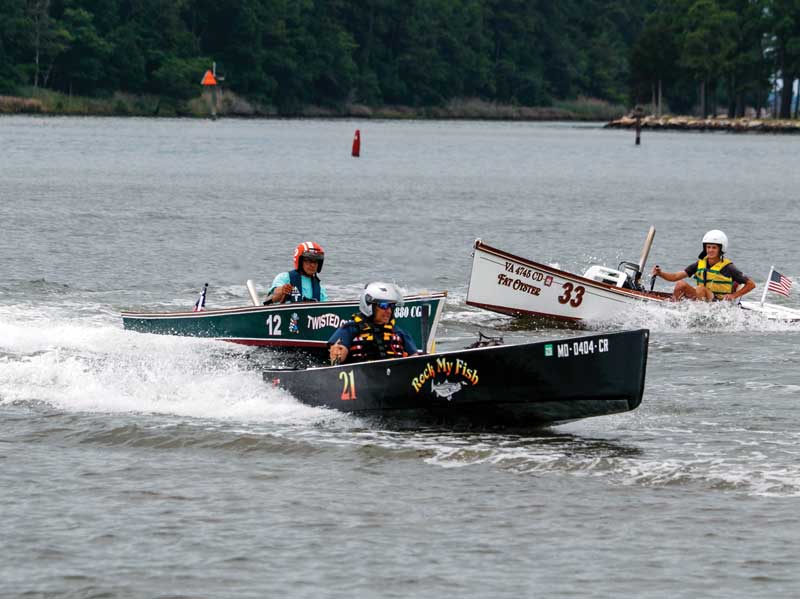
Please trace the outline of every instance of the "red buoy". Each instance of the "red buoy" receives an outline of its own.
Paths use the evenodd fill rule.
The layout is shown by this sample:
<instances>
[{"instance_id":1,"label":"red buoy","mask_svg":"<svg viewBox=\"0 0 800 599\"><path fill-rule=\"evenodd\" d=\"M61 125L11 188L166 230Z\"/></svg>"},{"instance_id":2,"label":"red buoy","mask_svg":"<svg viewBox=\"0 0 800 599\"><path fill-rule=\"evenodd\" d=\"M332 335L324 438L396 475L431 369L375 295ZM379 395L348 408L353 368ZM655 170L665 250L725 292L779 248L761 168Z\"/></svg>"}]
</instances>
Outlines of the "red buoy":
<instances>
[{"instance_id":1,"label":"red buoy","mask_svg":"<svg viewBox=\"0 0 800 599\"><path fill-rule=\"evenodd\" d=\"M352 157L360 157L360 131L358 128L355 132L352 145Z\"/></svg>"}]
</instances>

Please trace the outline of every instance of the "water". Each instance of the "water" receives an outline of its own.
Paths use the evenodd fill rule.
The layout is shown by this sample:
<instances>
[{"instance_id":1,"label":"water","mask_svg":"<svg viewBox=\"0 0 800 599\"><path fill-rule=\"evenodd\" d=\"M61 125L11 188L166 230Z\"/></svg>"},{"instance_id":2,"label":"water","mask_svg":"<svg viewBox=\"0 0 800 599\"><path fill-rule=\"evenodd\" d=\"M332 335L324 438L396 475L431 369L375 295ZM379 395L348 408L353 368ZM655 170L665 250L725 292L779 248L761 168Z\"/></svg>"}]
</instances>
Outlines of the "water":
<instances>
[{"instance_id":1,"label":"water","mask_svg":"<svg viewBox=\"0 0 800 599\"><path fill-rule=\"evenodd\" d=\"M209 282L208 306L245 305L247 277L264 289L275 273L287 268L299 240L316 239L328 252L322 275L333 297L353 297L367 280L391 279L410 292L447 289L450 293L439 335L439 349L464 347L482 330L511 342L568 336L569 330L520 329L509 319L464 305L472 242L477 237L516 254L578 272L590 264L637 260L649 224L659 228L649 262L678 271L698 253L703 232L716 227L728 233L734 262L761 286L771 264L798 282L796 142L788 137L647 133L637 149L629 132L566 124L310 121L207 121L6 117L0 120L0 510L0 597L403 597L638 596L770 597L799 595L800 399L800 325L774 323L733 309L692 305L673 310L642 307L596 329L649 327L652 332L645 397L638 411L520 434L384 429L353 417L306 406L261 382L255 351L205 340L150 336L122 331L119 310L190 308L203 283ZM348 156L354 129L362 129L362 158ZM800 308L797 294L769 301Z\"/></svg>"}]
</instances>

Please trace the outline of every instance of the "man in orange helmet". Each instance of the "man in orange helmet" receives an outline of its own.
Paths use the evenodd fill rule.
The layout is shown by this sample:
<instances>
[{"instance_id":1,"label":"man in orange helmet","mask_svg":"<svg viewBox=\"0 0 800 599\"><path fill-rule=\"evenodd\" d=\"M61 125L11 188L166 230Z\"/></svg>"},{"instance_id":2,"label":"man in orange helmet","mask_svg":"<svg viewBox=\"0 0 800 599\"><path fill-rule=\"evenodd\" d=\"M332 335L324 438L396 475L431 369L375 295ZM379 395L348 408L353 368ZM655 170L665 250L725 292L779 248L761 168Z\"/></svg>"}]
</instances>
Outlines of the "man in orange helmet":
<instances>
[{"instance_id":1,"label":"man in orange helmet","mask_svg":"<svg viewBox=\"0 0 800 599\"><path fill-rule=\"evenodd\" d=\"M293 258L294 264L294 270L280 273L274 278L267 298L263 305L275 303L294 302L327 301L327 293L317 274L321 272L324 260L324 251L322 247L313 241L307 241L299 244L295 250Z\"/></svg>"}]
</instances>

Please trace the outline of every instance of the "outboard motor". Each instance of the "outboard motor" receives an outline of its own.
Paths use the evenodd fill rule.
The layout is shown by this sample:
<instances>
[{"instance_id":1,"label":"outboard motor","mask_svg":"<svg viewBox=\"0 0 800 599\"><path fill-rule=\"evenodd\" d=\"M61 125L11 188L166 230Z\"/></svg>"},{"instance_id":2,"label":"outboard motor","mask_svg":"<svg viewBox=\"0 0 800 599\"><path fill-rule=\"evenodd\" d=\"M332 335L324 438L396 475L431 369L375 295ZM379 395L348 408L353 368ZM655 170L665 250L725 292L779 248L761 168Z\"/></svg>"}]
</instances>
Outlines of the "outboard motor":
<instances>
[{"instance_id":1,"label":"outboard motor","mask_svg":"<svg viewBox=\"0 0 800 599\"><path fill-rule=\"evenodd\" d=\"M625 279L622 285L623 288L631 289L641 291L645 290L641 282L642 273L639 268L639 264L631 262L623 261L618 265L618 270L625 273Z\"/></svg>"}]
</instances>

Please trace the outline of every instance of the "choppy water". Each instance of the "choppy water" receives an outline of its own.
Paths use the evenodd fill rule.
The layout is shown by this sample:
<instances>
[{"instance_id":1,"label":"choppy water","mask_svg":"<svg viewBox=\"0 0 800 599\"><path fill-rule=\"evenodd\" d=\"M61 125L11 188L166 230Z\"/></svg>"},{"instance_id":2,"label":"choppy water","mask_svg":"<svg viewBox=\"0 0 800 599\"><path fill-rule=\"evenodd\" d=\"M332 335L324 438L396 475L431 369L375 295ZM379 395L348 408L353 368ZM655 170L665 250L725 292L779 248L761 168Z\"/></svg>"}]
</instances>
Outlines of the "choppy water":
<instances>
[{"instance_id":1,"label":"choppy water","mask_svg":"<svg viewBox=\"0 0 800 599\"><path fill-rule=\"evenodd\" d=\"M255 278L263 289L277 271L286 269L296 242L315 238L328 252L323 275L333 296L352 297L366 280L390 278L409 291L449 290L438 348L463 347L481 330L513 342L571 335L568 330L519 330L510 319L464 306L471 244L476 237L523 256L581 272L590 263L637 259L649 224L659 228L650 261L674 271L690 263L705 229L721 228L731 237L731 258L761 285L771 265L799 281L796 141L790 138L646 133L637 149L629 132L562 124L309 121L217 121L0 118L0 597L442 597L523 597L775 597L800 595L800 418L800 325L780 324L719 307L685 306L675 310L642 307L596 329L648 327L653 331L644 404L634 412L521 434L385 429L332 411L309 408L262 383L253 350L202 340L151 336L122 331L120 309L174 309L191 306L202 283L210 282L208 306L246 305L245 278ZM354 129L362 129L362 158L351 159L349 147ZM800 308L797 294L774 302Z\"/></svg>"}]
</instances>

